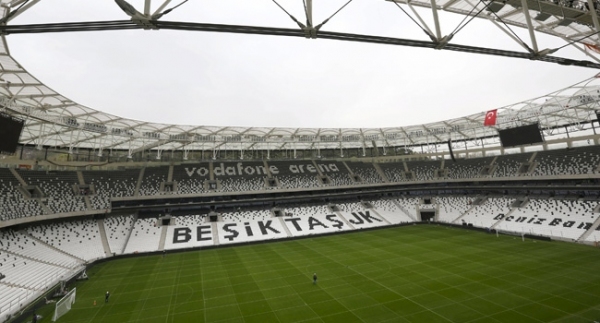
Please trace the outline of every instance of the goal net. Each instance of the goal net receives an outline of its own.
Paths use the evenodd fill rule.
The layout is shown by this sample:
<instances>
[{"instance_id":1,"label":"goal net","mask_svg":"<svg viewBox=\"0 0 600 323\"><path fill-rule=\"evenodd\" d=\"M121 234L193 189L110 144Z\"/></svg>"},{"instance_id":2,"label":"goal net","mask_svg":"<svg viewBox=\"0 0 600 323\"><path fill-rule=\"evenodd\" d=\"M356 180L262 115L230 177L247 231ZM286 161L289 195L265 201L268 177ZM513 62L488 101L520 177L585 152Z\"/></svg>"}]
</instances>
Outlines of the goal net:
<instances>
[{"instance_id":1,"label":"goal net","mask_svg":"<svg viewBox=\"0 0 600 323\"><path fill-rule=\"evenodd\" d=\"M55 311L52 320L53 322L57 321L60 317L67 313L75 302L76 296L76 288L74 288L70 291L63 297L58 301L57 300L55 307Z\"/></svg>"}]
</instances>

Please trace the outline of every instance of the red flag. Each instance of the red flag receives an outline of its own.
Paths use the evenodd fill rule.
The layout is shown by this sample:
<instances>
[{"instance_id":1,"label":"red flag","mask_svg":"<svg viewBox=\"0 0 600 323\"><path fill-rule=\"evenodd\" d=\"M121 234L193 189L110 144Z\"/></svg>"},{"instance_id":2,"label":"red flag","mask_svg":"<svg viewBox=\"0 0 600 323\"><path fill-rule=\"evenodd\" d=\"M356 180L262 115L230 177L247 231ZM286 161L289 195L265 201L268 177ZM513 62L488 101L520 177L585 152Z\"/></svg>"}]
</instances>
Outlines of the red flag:
<instances>
[{"instance_id":1,"label":"red flag","mask_svg":"<svg viewBox=\"0 0 600 323\"><path fill-rule=\"evenodd\" d=\"M491 110L486 113L484 121L484 126L492 126L496 125L497 113L497 109L493 109L495 110Z\"/></svg>"},{"instance_id":2,"label":"red flag","mask_svg":"<svg viewBox=\"0 0 600 323\"><path fill-rule=\"evenodd\" d=\"M597 45L584 43L585 49L590 49L590 50L600 54L600 47L598 46Z\"/></svg>"}]
</instances>

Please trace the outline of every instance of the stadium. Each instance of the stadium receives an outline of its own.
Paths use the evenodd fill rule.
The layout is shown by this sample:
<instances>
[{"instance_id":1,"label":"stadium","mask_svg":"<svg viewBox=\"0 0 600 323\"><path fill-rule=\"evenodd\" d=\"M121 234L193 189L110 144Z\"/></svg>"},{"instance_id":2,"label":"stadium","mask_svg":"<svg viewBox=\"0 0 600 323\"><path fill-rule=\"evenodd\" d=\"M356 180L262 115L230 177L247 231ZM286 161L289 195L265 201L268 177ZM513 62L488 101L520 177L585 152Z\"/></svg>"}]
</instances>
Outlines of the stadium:
<instances>
[{"instance_id":1,"label":"stadium","mask_svg":"<svg viewBox=\"0 0 600 323\"><path fill-rule=\"evenodd\" d=\"M284 0L251 5L239 0L221 16L216 1L202 8L200 1L104 1L53 6L49 0L0 0L0 322L593 322L600 321L599 269L600 211L600 30L598 1L470 1L466 0L317 2ZM198 50L187 37L178 56L145 74L134 67L151 45L121 36L178 42L191 34L202 39ZM446 76L436 61L423 71L422 61L450 59L444 64L453 77L421 83L409 66L378 65L405 50L420 57L405 57L419 72ZM249 63L255 47L274 45L260 54L269 65L290 55L296 69ZM243 55L240 68L195 71L198 61L208 61L201 51L221 65ZM167 76L157 82L156 71L176 70L181 79L192 73L195 82L167 82ZM92 48L84 65L66 54L73 45ZM398 110L398 101L409 93L421 93L413 107ZM225 89L223 93L204 90L203 76ZM52 83L84 99L80 103L52 89ZM185 48L197 56L178 69ZM333 51L322 65L311 54ZM357 127L337 126L346 116L359 123ZM168 119L184 109L186 124ZM462 37L472 26L485 37ZM129 67L137 74L136 86L126 78ZM383 23L391 11L402 23ZM510 45L486 33L493 27ZM129 106L146 119L126 117ZM170 105L165 109L159 98L168 92ZM152 116L153 99L164 113ZM34 44L54 42L41 52ZM113 68L123 73L103 79ZM501 103L529 92L528 98ZM218 48L236 46L233 55ZM455 102L451 93L466 88ZM208 12L208 16L195 21L197 12ZM261 126L273 119L282 126ZM89 83L79 87L78 73ZM102 101L94 109L82 103ZM382 114L387 106L400 114ZM202 105L202 119L192 110ZM277 110L262 109L265 100ZM419 110L412 125L410 110ZM178 101L187 92L192 101ZM477 102L486 85L491 89ZM352 59L340 62L342 52ZM104 101L84 96L88 92Z\"/></svg>"}]
</instances>

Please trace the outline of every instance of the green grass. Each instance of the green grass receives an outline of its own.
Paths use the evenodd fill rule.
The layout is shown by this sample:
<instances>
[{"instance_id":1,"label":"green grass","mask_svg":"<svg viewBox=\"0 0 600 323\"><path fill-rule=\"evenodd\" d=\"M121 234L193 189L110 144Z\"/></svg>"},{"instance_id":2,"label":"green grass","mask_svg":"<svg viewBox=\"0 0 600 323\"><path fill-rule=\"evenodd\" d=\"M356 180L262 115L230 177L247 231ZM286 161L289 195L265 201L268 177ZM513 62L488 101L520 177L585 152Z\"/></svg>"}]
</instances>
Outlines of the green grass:
<instances>
[{"instance_id":1,"label":"green grass","mask_svg":"<svg viewBox=\"0 0 600 323\"><path fill-rule=\"evenodd\" d=\"M91 280L77 284L77 301L73 308L59 322L377 322L590 322L600 319L600 251L595 248L567 243L526 240L505 236L497 237L483 233L439 226L419 225L289 241L170 254L166 257L152 256L115 260L95 266L88 273ZM49 322L53 308L48 306L39 312L45 316L42 322ZM104 292L111 291L110 303L104 305ZM316 286L311 281L313 272L318 272L319 280Z\"/></svg>"}]
</instances>

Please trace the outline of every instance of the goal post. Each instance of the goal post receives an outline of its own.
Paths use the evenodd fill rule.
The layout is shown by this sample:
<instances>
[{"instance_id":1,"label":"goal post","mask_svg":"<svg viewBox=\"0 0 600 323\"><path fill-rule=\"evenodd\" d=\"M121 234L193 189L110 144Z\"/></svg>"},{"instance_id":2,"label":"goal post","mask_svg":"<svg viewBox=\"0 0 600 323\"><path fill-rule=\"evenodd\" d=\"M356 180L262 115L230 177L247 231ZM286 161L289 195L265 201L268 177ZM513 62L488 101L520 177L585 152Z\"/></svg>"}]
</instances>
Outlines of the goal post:
<instances>
[{"instance_id":1,"label":"goal post","mask_svg":"<svg viewBox=\"0 0 600 323\"><path fill-rule=\"evenodd\" d=\"M60 317L67 313L75 302L76 296L76 288L74 288L70 291L63 297L58 301L57 300L55 307L55 311L52 320L53 322L57 321Z\"/></svg>"}]
</instances>

